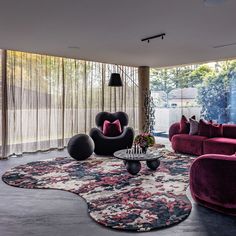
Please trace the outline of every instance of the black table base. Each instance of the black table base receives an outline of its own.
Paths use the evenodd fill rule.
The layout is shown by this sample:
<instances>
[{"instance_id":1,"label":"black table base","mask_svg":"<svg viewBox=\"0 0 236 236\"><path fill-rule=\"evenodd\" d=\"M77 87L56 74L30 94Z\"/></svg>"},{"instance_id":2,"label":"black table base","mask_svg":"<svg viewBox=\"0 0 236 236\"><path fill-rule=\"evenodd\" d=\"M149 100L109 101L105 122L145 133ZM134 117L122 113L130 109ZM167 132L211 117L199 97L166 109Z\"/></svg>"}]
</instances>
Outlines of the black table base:
<instances>
[{"instance_id":1,"label":"black table base","mask_svg":"<svg viewBox=\"0 0 236 236\"><path fill-rule=\"evenodd\" d=\"M138 174L141 168L141 161L145 161L147 166L150 170L155 170L159 167L160 163L160 161L159 159L164 155L157 150L147 150L147 152L145 153L135 153L133 149L133 152L132 149L123 149L117 151L113 154L114 156L115 157L123 161L125 166L127 170L130 174L134 175Z\"/></svg>"},{"instance_id":2,"label":"black table base","mask_svg":"<svg viewBox=\"0 0 236 236\"><path fill-rule=\"evenodd\" d=\"M158 160L154 160L146 161L147 166L152 170L156 170L159 166L160 164L160 160L156 159Z\"/></svg>"},{"instance_id":3,"label":"black table base","mask_svg":"<svg viewBox=\"0 0 236 236\"><path fill-rule=\"evenodd\" d=\"M139 172L141 168L141 164L140 161L126 161L126 164L125 165L127 170L130 174L135 175Z\"/></svg>"},{"instance_id":4,"label":"black table base","mask_svg":"<svg viewBox=\"0 0 236 236\"><path fill-rule=\"evenodd\" d=\"M135 174L139 173L140 169L141 169L141 165L140 161L134 160L135 161L129 160L125 160L124 163L128 172L133 175L137 175ZM146 161L147 166L152 170L156 170L159 166L160 164L160 160L156 159L158 160L154 160Z\"/></svg>"}]
</instances>

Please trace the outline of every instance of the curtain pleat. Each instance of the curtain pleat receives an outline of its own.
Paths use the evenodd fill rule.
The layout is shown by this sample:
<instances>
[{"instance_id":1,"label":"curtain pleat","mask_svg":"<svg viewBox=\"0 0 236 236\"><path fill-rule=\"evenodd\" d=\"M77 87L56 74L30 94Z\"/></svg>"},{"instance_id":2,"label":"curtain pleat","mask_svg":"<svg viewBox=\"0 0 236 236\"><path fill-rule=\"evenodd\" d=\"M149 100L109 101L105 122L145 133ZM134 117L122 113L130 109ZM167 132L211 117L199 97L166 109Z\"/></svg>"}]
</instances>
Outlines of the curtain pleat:
<instances>
[{"instance_id":1,"label":"curtain pleat","mask_svg":"<svg viewBox=\"0 0 236 236\"><path fill-rule=\"evenodd\" d=\"M138 130L137 114L138 110L137 68L71 59L13 51L7 51L5 56L1 51L1 98L1 106L2 112L1 127L2 133L0 136L2 157L14 154L21 154L24 152L33 152L41 150L48 150L54 148L64 148L72 136L79 133L88 133L91 128L95 126L95 117L98 112L103 111L113 112L118 111L126 111L129 116L129 125ZM117 72L121 74L124 86L118 88L108 87L110 73Z\"/></svg>"},{"instance_id":2,"label":"curtain pleat","mask_svg":"<svg viewBox=\"0 0 236 236\"><path fill-rule=\"evenodd\" d=\"M1 74L0 72L1 91L0 89L1 97L0 95L1 100L0 105L1 111L0 128L1 132L0 137L0 159L3 159L7 157L7 143L8 135L7 124L8 120L7 109L7 79L6 81L7 75L7 55L5 49L4 51L0 50L0 68Z\"/></svg>"}]
</instances>

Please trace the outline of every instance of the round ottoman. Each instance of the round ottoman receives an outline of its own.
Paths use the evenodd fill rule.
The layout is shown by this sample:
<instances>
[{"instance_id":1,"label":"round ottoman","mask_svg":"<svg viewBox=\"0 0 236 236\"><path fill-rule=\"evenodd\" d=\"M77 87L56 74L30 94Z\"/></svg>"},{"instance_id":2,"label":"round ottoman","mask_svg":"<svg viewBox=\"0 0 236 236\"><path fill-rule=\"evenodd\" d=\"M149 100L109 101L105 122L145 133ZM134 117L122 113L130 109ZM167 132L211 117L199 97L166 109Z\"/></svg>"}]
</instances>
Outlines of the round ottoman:
<instances>
[{"instance_id":1,"label":"round ottoman","mask_svg":"<svg viewBox=\"0 0 236 236\"><path fill-rule=\"evenodd\" d=\"M84 160L91 156L94 151L94 147L95 147L93 139L89 136L85 134L80 134L73 136L69 141L67 148L68 152L70 155L72 157L77 160Z\"/></svg>"}]
</instances>

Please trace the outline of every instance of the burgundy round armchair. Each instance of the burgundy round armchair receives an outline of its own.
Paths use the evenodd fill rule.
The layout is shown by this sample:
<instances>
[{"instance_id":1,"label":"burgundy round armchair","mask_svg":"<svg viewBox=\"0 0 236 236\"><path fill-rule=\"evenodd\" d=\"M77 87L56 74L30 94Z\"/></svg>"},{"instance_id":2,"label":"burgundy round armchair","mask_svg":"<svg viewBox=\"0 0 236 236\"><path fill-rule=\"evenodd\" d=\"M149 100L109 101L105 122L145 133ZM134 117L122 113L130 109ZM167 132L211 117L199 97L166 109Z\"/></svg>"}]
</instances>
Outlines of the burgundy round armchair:
<instances>
[{"instance_id":1,"label":"burgundy round armchair","mask_svg":"<svg viewBox=\"0 0 236 236\"><path fill-rule=\"evenodd\" d=\"M129 127L127 127L128 123L128 115L124 112L117 112L113 113L105 112L101 112L96 115L95 122L97 126L97 128L92 128L90 132L90 135L93 140L95 144L95 148L94 150L95 154L100 155L113 155L114 152L122 149L131 148L133 143L134 137L134 132L133 128ZM113 137L105 136L103 132L103 125L105 121L113 122L117 120L119 120L121 127L121 133L118 135Z\"/></svg>"},{"instance_id":2,"label":"burgundy round armchair","mask_svg":"<svg viewBox=\"0 0 236 236\"><path fill-rule=\"evenodd\" d=\"M217 211L227 214L236 216L236 156L234 155L230 156L226 155L214 154L207 154L199 157L193 162L190 171L190 188L193 199L199 204Z\"/></svg>"}]
</instances>

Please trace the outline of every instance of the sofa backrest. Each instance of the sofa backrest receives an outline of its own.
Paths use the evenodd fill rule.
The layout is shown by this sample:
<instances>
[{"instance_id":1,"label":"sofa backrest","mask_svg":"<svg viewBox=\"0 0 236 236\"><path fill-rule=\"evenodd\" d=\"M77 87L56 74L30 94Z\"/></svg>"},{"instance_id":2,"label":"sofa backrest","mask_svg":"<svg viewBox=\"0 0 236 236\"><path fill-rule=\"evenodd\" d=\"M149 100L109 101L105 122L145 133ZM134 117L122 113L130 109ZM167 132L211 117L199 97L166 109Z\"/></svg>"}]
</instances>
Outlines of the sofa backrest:
<instances>
[{"instance_id":1,"label":"sofa backrest","mask_svg":"<svg viewBox=\"0 0 236 236\"><path fill-rule=\"evenodd\" d=\"M229 138L233 138L236 139L236 125L230 124L224 124L223 127L223 137Z\"/></svg>"}]
</instances>

